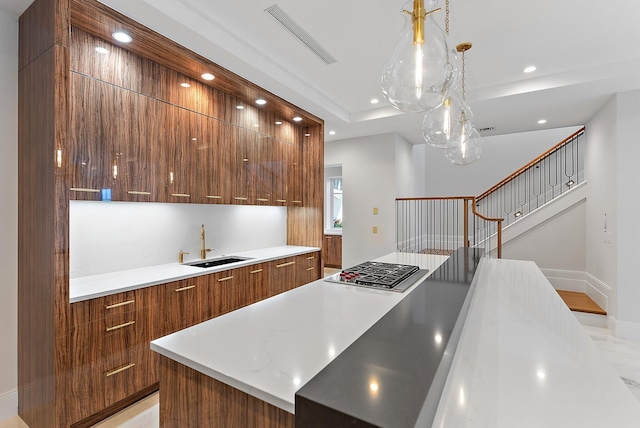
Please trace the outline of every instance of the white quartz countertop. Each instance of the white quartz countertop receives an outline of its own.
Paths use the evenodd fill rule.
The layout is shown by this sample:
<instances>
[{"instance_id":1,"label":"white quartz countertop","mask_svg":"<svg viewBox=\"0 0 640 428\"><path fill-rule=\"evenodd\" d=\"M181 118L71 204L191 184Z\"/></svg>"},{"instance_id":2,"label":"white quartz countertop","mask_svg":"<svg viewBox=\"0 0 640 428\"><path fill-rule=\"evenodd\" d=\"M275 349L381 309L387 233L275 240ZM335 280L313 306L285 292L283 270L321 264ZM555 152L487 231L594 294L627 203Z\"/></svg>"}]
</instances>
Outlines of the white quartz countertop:
<instances>
[{"instance_id":1,"label":"white quartz countertop","mask_svg":"<svg viewBox=\"0 0 640 428\"><path fill-rule=\"evenodd\" d=\"M508 260L485 259L476 273L476 289L435 418L433 427L480 428L521 428L558 427L595 428L610 427L623 428L640 427L640 404L607 361L603 359L595 345L535 264L531 262Z\"/></svg>"},{"instance_id":2,"label":"white quartz countertop","mask_svg":"<svg viewBox=\"0 0 640 428\"><path fill-rule=\"evenodd\" d=\"M332 361L400 301L410 293L410 289L403 293L369 289L319 280L151 342L151 349L180 363L294 414L295 392ZM376 260L386 262L417 265L431 273L446 260L446 256L393 253Z\"/></svg>"},{"instance_id":3,"label":"white quartz countertop","mask_svg":"<svg viewBox=\"0 0 640 428\"><path fill-rule=\"evenodd\" d=\"M225 256L236 256L248 259L242 261L209 268L194 267L187 264L172 263L89 276L74 278L70 278L70 303L72 303L122 292L169 282L241 267L321 250L321 248L297 246L279 246L268 248L234 253ZM221 258L224 256L216 256L215 258Z\"/></svg>"}]
</instances>

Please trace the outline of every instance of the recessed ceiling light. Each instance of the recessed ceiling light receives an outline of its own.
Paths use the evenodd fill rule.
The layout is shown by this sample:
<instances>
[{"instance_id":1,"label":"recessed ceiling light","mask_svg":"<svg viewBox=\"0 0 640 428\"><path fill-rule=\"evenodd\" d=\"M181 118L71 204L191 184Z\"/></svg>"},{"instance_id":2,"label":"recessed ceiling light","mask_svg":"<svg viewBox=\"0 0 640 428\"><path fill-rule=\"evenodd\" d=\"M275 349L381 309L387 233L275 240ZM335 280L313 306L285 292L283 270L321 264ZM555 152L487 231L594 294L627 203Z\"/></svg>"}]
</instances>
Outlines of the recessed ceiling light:
<instances>
[{"instance_id":1,"label":"recessed ceiling light","mask_svg":"<svg viewBox=\"0 0 640 428\"><path fill-rule=\"evenodd\" d=\"M262 99L258 99L254 102L256 102L256 104L260 105L264 105L268 102L266 100Z\"/></svg>"},{"instance_id":2,"label":"recessed ceiling light","mask_svg":"<svg viewBox=\"0 0 640 428\"><path fill-rule=\"evenodd\" d=\"M293 121L298 122L302 121L302 118L298 116L297 116L293 118Z\"/></svg>"},{"instance_id":3,"label":"recessed ceiling light","mask_svg":"<svg viewBox=\"0 0 640 428\"><path fill-rule=\"evenodd\" d=\"M120 32L116 32L112 33L112 37L116 40L123 43L129 43L132 41L132 37L128 34L124 32L118 31Z\"/></svg>"},{"instance_id":4,"label":"recessed ceiling light","mask_svg":"<svg viewBox=\"0 0 640 428\"><path fill-rule=\"evenodd\" d=\"M237 105L236 108L239 110L243 110L245 107L241 105Z\"/></svg>"},{"instance_id":5,"label":"recessed ceiling light","mask_svg":"<svg viewBox=\"0 0 640 428\"><path fill-rule=\"evenodd\" d=\"M335 131L331 131L330 130L329 135L334 135L337 133Z\"/></svg>"},{"instance_id":6,"label":"recessed ceiling light","mask_svg":"<svg viewBox=\"0 0 640 428\"><path fill-rule=\"evenodd\" d=\"M184 82L180 84L182 87L186 88L190 87L190 84L185 82Z\"/></svg>"},{"instance_id":7,"label":"recessed ceiling light","mask_svg":"<svg viewBox=\"0 0 640 428\"><path fill-rule=\"evenodd\" d=\"M215 79L215 76L213 74L209 73L205 73L201 74L201 76L204 80L208 80L210 81Z\"/></svg>"},{"instance_id":8,"label":"recessed ceiling light","mask_svg":"<svg viewBox=\"0 0 640 428\"><path fill-rule=\"evenodd\" d=\"M379 103L379 100L376 98L374 98L370 100L371 105L372 104L376 104Z\"/></svg>"},{"instance_id":9,"label":"recessed ceiling light","mask_svg":"<svg viewBox=\"0 0 640 428\"><path fill-rule=\"evenodd\" d=\"M536 122L539 124L543 124L547 123L547 120L545 119L541 119Z\"/></svg>"},{"instance_id":10,"label":"recessed ceiling light","mask_svg":"<svg viewBox=\"0 0 640 428\"><path fill-rule=\"evenodd\" d=\"M97 47L96 46L95 51L101 54L107 54L108 52L108 50L106 48L102 47Z\"/></svg>"},{"instance_id":11,"label":"recessed ceiling light","mask_svg":"<svg viewBox=\"0 0 640 428\"><path fill-rule=\"evenodd\" d=\"M276 125L280 125L283 123L280 121L276 121L275 123Z\"/></svg>"},{"instance_id":12,"label":"recessed ceiling light","mask_svg":"<svg viewBox=\"0 0 640 428\"><path fill-rule=\"evenodd\" d=\"M530 73L536 71L537 68L534 66L530 66L526 67L523 71L525 72L523 73Z\"/></svg>"}]
</instances>

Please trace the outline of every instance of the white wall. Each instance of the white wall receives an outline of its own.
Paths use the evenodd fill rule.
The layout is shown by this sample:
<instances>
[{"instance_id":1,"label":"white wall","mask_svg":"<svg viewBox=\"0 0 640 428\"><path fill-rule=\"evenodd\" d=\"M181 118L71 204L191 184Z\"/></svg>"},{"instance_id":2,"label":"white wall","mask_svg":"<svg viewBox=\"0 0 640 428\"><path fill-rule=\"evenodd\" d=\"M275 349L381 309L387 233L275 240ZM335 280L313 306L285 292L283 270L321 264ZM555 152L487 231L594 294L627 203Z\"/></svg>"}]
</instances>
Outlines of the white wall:
<instances>
[{"instance_id":1,"label":"white wall","mask_svg":"<svg viewBox=\"0 0 640 428\"><path fill-rule=\"evenodd\" d=\"M638 187L638 162L640 158L640 142L638 136L638 118L640 118L640 91L631 91L617 94L616 168L608 172L615 171L616 178L617 204L617 221L613 244L616 248L617 265L616 269L617 307L617 320L616 331L622 336L631 336L640 339L640 281L638 273L638 259L640 239L640 227L638 221L638 216L640 212L640 201Z\"/></svg>"},{"instance_id":2,"label":"white wall","mask_svg":"<svg viewBox=\"0 0 640 428\"><path fill-rule=\"evenodd\" d=\"M342 165L343 189L343 266L347 267L382 256L395 250L395 216L396 176L395 153L396 137L393 133L325 143L325 165ZM378 226L378 233L373 235L372 226ZM373 215L373 207L378 207L379 215Z\"/></svg>"},{"instance_id":3,"label":"white wall","mask_svg":"<svg viewBox=\"0 0 640 428\"><path fill-rule=\"evenodd\" d=\"M613 172L616 168L617 137L616 133L617 113L616 97L614 97L586 124L587 148L585 159L585 176L588 183L587 196L586 223L586 271L594 277L613 289L609 299L608 313L613 316L617 316L617 302L615 290L616 278L616 246L605 242L605 213L607 220L608 232L615 236L617 228L616 185L616 176Z\"/></svg>"},{"instance_id":4,"label":"white wall","mask_svg":"<svg viewBox=\"0 0 640 428\"><path fill-rule=\"evenodd\" d=\"M526 260L534 261L540 268L564 270L582 272L586 271L586 239L585 235L586 213L586 201L583 200L577 204L558 214L504 244L502 257L507 259Z\"/></svg>"},{"instance_id":5,"label":"white wall","mask_svg":"<svg viewBox=\"0 0 640 428\"><path fill-rule=\"evenodd\" d=\"M0 355L0 421L17 414L17 244L17 106L18 32L18 23L16 19L0 11L0 197L2 201L0 205L0 324L0 341L2 348Z\"/></svg>"},{"instance_id":6,"label":"white wall","mask_svg":"<svg viewBox=\"0 0 640 428\"><path fill-rule=\"evenodd\" d=\"M212 258L222 254L229 255L242 251L286 245L286 207L147 203L72 201L70 205L70 277L78 277L141 267L177 262L179 251L187 251L184 261L200 260L201 236L201 225L205 224L207 248L215 249L206 256Z\"/></svg>"},{"instance_id":7,"label":"white wall","mask_svg":"<svg viewBox=\"0 0 640 428\"><path fill-rule=\"evenodd\" d=\"M417 181L413 167L413 145L402 137L396 134L395 137L395 162L396 184L396 197L415 197L420 187Z\"/></svg>"},{"instance_id":8,"label":"white wall","mask_svg":"<svg viewBox=\"0 0 640 428\"><path fill-rule=\"evenodd\" d=\"M425 145L416 155L423 154L424 180L424 194L414 196L478 196L521 167L579 129L581 127L569 127L488 137L484 138L483 154L479 160L470 165L464 166L453 165L446 160L442 151Z\"/></svg>"}]
</instances>

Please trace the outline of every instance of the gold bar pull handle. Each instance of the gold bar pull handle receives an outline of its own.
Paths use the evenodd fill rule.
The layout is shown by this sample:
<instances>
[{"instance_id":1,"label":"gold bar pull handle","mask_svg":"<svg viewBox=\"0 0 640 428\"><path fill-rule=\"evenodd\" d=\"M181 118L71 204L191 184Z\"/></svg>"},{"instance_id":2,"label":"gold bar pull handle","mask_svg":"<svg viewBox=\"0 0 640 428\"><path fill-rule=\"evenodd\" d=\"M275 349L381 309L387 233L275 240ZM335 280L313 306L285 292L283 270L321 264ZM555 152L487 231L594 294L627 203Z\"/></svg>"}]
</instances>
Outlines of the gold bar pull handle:
<instances>
[{"instance_id":1,"label":"gold bar pull handle","mask_svg":"<svg viewBox=\"0 0 640 428\"><path fill-rule=\"evenodd\" d=\"M119 329L135 324L135 321L133 320L119 325L106 328L106 330L107 332L112 331Z\"/></svg>"},{"instance_id":2,"label":"gold bar pull handle","mask_svg":"<svg viewBox=\"0 0 640 428\"><path fill-rule=\"evenodd\" d=\"M131 363L127 365L111 371L106 373L106 377L110 377L111 376L129 369L135 366L135 363Z\"/></svg>"},{"instance_id":3,"label":"gold bar pull handle","mask_svg":"<svg viewBox=\"0 0 640 428\"><path fill-rule=\"evenodd\" d=\"M310 271L315 269L315 267L309 267L305 270Z\"/></svg>"},{"instance_id":4,"label":"gold bar pull handle","mask_svg":"<svg viewBox=\"0 0 640 428\"><path fill-rule=\"evenodd\" d=\"M151 195L151 192L145 191L139 191L131 190L126 192L129 194L132 195Z\"/></svg>"},{"instance_id":5,"label":"gold bar pull handle","mask_svg":"<svg viewBox=\"0 0 640 428\"><path fill-rule=\"evenodd\" d=\"M184 287L176 289L175 288L175 292L182 292L191 289L195 288L195 285L191 285L189 286Z\"/></svg>"},{"instance_id":6,"label":"gold bar pull handle","mask_svg":"<svg viewBox=\"0 0 640 428\"><path fill-rule=\"evenodd\" d=\"M105 309L111 309L135 303L135 299L134 299L106 306Z\"/></svg>"},{"instance_id":7,"label":"gold bar pull handle","mask_svg":"<svg viewBox=\"0 0 640 428\"><path fill-rule=\"evenodd\" d=\"M286 200L282 199L277 199L276 202L284 203L288 202Z\"/></svg>"},{"instance_id":8,"label":"gold bar pull handle","mask_svg":"<svg viewBox=\"0 0 640 428\"><path fill-rule=\"evenodd\" d=\"M218 282L222 282L227 281L233 279L233 276L227 276L229 277L220 278L219 277Z\"/></svg>"},{"instance_id":9,"label":"gold bar pull handle","mask_svg":"<svg viewBox=\"0 0 640 428\"><path fill-rule=\"evenodd\" d=\"M245 201L249 199L246 197L234 197L235 200L238 200Z\"/></svg>"},{"instance_id":10,"label":"gold bar pull handle","mask_svg":"<svg viewBox=\"0 0 640 428\"><path fill-rule=\"evenodd\" d=\"M312 256L310 256L305 259L309 260L312 260L316 257Z\"/></svg>"},{"instance_id":11,"label":"gold bar pull handle","mask_svg":"<svg viewBox=\"0 0 640 428\"><path fill-rule=\"evenodd\" d=\"M276 264L276 268L280 268L292 265L296 264L295 263L295 261L290 262L285 263L277 265Z\"/></svg>"},{"instance_id":12,"label":"gold bar pull handle","mask_svg":"<svg viewBox=\"0 0 640 428\"><path fill-rule=\"evenodd\" d=\"M259 273L263 271L263 269L256 269L258 270L254 270L249 273L254 274Z\"/></svg>"},{"instance_id":13,"label":"gold bar pull handle","mask_svg":"<svg viewBox=\"0 0 640 428\"><path fill-rule=\"evenodd\" d=\"M100 193L100 190L98 189L84 188L71 188L68 190L76 192L93 193Z\"/></svg>"}]
</instances>

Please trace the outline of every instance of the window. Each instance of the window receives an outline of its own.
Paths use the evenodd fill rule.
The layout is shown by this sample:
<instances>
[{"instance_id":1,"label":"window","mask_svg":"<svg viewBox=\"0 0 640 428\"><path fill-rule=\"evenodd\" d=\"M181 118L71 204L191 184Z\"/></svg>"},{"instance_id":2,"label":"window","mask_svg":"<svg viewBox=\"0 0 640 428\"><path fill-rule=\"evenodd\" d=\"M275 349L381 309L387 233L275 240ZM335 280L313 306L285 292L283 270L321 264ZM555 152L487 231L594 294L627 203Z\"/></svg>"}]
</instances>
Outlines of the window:
<instances>
[{"instance_id":1,"label":"window","mask_svg":"<svg viewBox=\"0 0 640 428\"><path fill-rule=\"evenodd\" d=\"M325 206L326 211L325 216L326 222L325 229L329 231L342 231L343 204L342 177L331 177L326 179Z\"/></svg>"}]
</instances>

